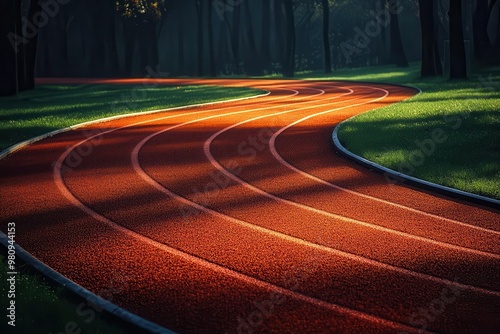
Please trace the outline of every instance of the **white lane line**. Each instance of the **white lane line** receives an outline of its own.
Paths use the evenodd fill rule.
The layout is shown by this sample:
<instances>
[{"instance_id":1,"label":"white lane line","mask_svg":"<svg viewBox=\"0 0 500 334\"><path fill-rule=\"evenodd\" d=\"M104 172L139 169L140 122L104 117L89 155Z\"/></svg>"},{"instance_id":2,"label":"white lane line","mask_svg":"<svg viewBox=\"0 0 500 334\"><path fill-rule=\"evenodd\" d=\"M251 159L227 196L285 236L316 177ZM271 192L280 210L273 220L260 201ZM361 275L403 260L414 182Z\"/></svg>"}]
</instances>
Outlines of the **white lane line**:
<instances>
[{"instance_id":1,"label":"white lane line","mask_svg":"<svg viewBox=\"0 0 500 334\"><path fill-rule=\"evenodd\" d=\"M126 228L96 212L81 201L70 191L64 182L62 175L61 168L68 155L75 149L87 141L104 134L103 133L90 137L74 145L66 150L59 158L54 166L54 180L56 185L66 199L73 205L78 208L91 217L128 236L178 257L201 266L266 290L270 290L303 302L333 311L351 315L361 319L408 331L422 333L420 330L402 323L376 316L353 309L336 304L326 302L255 278L227 268L171 247ZM147 175L141 168L138 161L138 156L140 149L150 138L145 138L140 144L136 146L132 154L132 161L135 169L138 174L144 177L149 184L160 186L159 190L165 193L164 189ZM132 126L149 122L148 121L138 123L107 131L107 133ZM172 193L174 197L178 197L191 205L198 205L183 198ZM227 115L218 115L213 117L219 117ZM426 330L425 333L433 333ZM241 112L236 112L231 114L236 114ZM316 95L322 95L324 92Z\"/></svg>"},{"instance_id":2,"label":"white lane line","mask_svg":"<svg viewBox=\"0 0 500 334\"><path fill-rule=\"evenodd\" d=\"M192 121L176 125L152 134L145 138L133 150L131 158L133 167L140 177L158 190L188 206L191 206L201 211L222 219L235 223L241 226L285 240L330 253L336 255L384 269L430 281L476 292L496 296L500 296L500 292L495 291L459 283L451 280L438 277L418 272L408 269L388 264L361 256L321 245L269 229L238 219L205 207L195 202L181 196L171 191L155 180L145 172L139 162L138 155L144 145L153 138L158 135L193 122Z\"/></svg>"},{"instance_id":3,"label":"white lane line","mask_svg":"<svg viewBox=\"0 0 500 334\"><path fill-rule=\"evenodd\" d=\"M103 216L87 206L76 198L68 189L64 183L60 172L60 168L55 169L56 179L56 184L61 192L72 204L80 209L94 219L124 234L145 244L159 249L172 255L199 266L236 279L245 283L262 289L268 291L272 291L296 300L304 302L315 306L344 314L348 314L361 319L387 326L417 333L421 333L420 330L402 323L386 319L343 306L331 303L302 294L279 286L244 274L179 250L154 240L131 230ZM58 161L58 165L60 166L65 157L64 153ZM425 333L431 333L426 330Z\"/></svg>"},{"instance_id":4,"label":"white lane line","mask_svg":"<svg viewBox=\"0 0 500 334\"><path fill-rule=\"evenodd\" d=\"M500 255L467 247L456 245L400 231L374 224L342 216L311 207L303 204L279 197L273 194L267 192L249 183L225 169L213 156L211 152L211 145L214 139L223 133L229 130L249 122L268 117L274 116L305 109L310 109L310 107L303 108L252 118L227 127L219 131L213 135L205 142L204 147L205 154L213 166L225 175L250 190L275 201L283 203L318 214L331 218L358 225L384 232L432 244L451 249L491 258L496 259L500 259ZM374 88L385 91L385 96L375 99L371 101L328 110L315 114L314 116L325 114L344 109L362 105L379 101L390 95L388 91L378 88ZM319 107L329 105L327 104L321 104L314 107Z\"/></svg>"},{"instance_id":5,"label":"white lane line","mask_svg":"<svg viewBox=\"0 0 500 334\"><path fill-rule=\"evenodd\" d=\"M322 113L314 114L298 120L282 128L273 135L270 140L269 145L271 152L276 159L284 166L303 176L326 186L357 196L392 206L429 217L440 220L478 230L484 232L500 235L500 231L495 230L474 225L462 222L423 211L385 200L345 188L317 177L295 167L285 160L278 152L276 148L276 141L277 137L290 128L311 118L321 115Z\"/></svg>"}]
</instances>

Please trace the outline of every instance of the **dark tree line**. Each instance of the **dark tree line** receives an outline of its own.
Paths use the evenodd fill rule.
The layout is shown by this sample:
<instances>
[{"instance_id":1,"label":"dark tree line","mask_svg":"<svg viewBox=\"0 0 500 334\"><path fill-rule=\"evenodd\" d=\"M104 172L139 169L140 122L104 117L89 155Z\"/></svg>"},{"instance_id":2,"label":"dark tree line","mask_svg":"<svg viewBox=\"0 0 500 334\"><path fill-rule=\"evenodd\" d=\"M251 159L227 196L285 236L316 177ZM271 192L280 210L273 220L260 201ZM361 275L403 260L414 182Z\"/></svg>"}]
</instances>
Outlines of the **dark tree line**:
<instances>
[{"instance_id":1,"label":"dark tree line","mask_svg":"<svg viewBox=\"0 0 500 334\"><path fill-rule=\"evenodd\" d=\"M5 0L0 3L0 21L1 37L0 64L2 71L0 82L0 95L15 94L19 91L33 88L35 74L41 76L136 77L169 73L173 76L263 75L280 72L284 77L293 77L296 71L323 70L327 73L340 68L391 64L404 67L411 61L422 61L422 76L434 76L449 72L450 78L465 78L467 74L467 58L464 39L473 41L471 56L477 62L488 64L500 60L500 1L496 0L117 0ZM472 36L464 35L464 31L472 31ZM446 56L449 61L442 66Z\"/></svg>"},{"instance_id":2,"label":"dark tree line","mask_svg":"<svg viewBox=\"0 0 500 334\"><path fill-rule=\"evenodd\" d=\"M500 21L491 22L495 9L500 16L500 2L496 0L446 0L448 7L444 6L445 0L419 0L422 41L422 58L421 73L422 77L442 75L443 71L439 49L439 30L441 26L447 33L446 39L449 39L449 50L443 50L450 53L449 75L451 79L467 79L468 67L466 46L464 41L469 39L464 35L464 17L470 16L472 20L472 34L473 46L471 51L475 62L482 65L487 64L497 63L500 58ZM488 27L491 23L496 24L496 40L492 41ZM471 7L474 12L467 12Z\"/></svg>"},{"instance_id":3,"label":"dark tree line","mask_svg":"<svg viewBox=\"0 0 500 334\"><path fill-rule=\"evenodd\" d=\"M0 95L13 95L20 91L28 90L34 88L36 52L38 43L39 27L48 21L48 17L44 18L43 16L38 17L38 23L23 21L23 17L32 17L42 10L42 3L37 1L4 1L0 2L0 13L2 13L0 23L0 70L2 77L0 81Z\"/></svg>"}]
</instances>

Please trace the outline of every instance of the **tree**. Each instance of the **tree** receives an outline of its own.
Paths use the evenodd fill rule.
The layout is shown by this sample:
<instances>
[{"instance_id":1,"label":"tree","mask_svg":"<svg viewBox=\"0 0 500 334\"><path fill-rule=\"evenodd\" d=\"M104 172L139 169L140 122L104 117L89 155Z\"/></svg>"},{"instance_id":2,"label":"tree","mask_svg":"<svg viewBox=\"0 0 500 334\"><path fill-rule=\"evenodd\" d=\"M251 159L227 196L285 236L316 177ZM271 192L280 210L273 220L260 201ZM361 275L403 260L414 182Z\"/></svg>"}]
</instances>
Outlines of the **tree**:
<instances>
[{"instance_id":1,"label":"tree","mask_svg":"<svg viewBox=\"0 0 500 334\"><path fill-rule=\"evenodd\" d=\"M478 0L477 3L473 18L473 26L474 48L475 57L480 60L484 60L491 45L488 36L488 23L489 19L488 6L488 0Z\"/></svg>"},{"instance_id":2,"label":"tree","mask_svg":"<svg viewBox=\"0 0 500 334\"><path fill-rule=\"evenodd\" d=\"M245 55L245 62L244 62L246 74L254 76L258 76L263 74L263 70L262 65L259 60L259 55L257 51L257 47L254 30L252 16L252 12L249 5L249 1L244 1L245 16L244 35L246 42L245 46L247 47Z\"/></svg>"},{"instance_id":3,"label":"tree","mask_svg":"<svg viewBox=\"0 0 500 334\"><path fill-rule=\"evenodd\" d=\"M234 7L233 14L233 22L231 32L231 41L233 57L233 65L235 74L240 74L241 70L240 61L241 61L240 54L240 26L241 10L241 6L237 5L239 6Z\"/></svg>"},{"instance_id":4,"label":"tree","mask_svg":"<svg viewBox=\"0 0 500 334\"><path fill-rule=\"evenodd\" d=\"M197 75L201 77L204 73L203 62L204 54L203 41L204 37L203 32L203 5L201 0L194 0L196 8L197 20L197 49L198 47L197 54Z\"/></svg>"},{"instance_id":5,"label":"tree","mask_svg":"<svg viewBox=\"0 0 500 334\"><path fill-rule=\"evenodd\" d=\"M35 88L35 73L37 54L39 33L38 28L34 35L29 42L25 44L24 57L25 55L24 64L24 75L22 87L20 87L20 90L30 90ZM42 12L41 1L31 1L29 5L28 12L28 18L34 18L36 13Z\"/></svg>"},{"instance_id":6,"label":"tree","mask_svg":"<svg viewBox=\"0 0 500 334\"><path fill-rule=\"evenodd\" d=\"M409 66L407 58L405 53L401 36L400 28L399 23L399 14L393 10L391 10L390 34L391 42L391 56L395 64L399 67L407 67ZM394 8L400 8L398 0L393 0Z\"/></svg>"},{"instance_id":7,"label":"tree","mask_svg":"<svg viewBox=\"0 0 500 334\"><path fill-rule=\"evenodd\" d=\"M295 72L295 24L292 0L283 0L286 24L285 53L284 55L283 74L286 77L293 77Z\"/></svg>"},{"instance_id":8,"label":"tree","mask_svg":"<svg viewBox=\"0 0 500 334\"><path fill-rule=\"evenodd\" d=\"M285 34L282 33L285 29L283 23L283 0L274 0L274 18L275 26L274 30L275 34L274 40L275 42L275 58L279 60L280 64L279 64L283 69L284 65L284 42Z\"/></svg>"},{"instance_id":9,"label":"tree","mask_svg":"<svg viewBox=\"0 0 500 334\"><path fill-rule=\"evenodd\" d=\"M428 77L436 75L436 65L435 42L434 11L433 4L433 0L419 0L420 16L421 27L422 37L422 51L421 74L422 77Z\"/></svg>"},{"instance_id":10,"label":"tree","mask_svg":"<svg viewBox=\"0 0 500 334\"><path fill-rule=\"evenodd\" d=\"M158 37L157 27L162 18L165 13L165 0L117 0L116 5L117 11L123 19L124 27L125 54L126 64L125 74L133 74L134 54L137 50L139 74L142 75L147 73L146 67L151 66L155 68L158 63Z\"/></svg>"},{"instance_id":11,"label":"tree","mask_svg":"<svg viewBox=\"0 0 500 334\"><path fill-rule=\"evenodd\" d=\"M17 8L16 1L8 0L9 1L3 0L0 4L0 39L1 43L0 56L0 67L2 74L0 78L0 96L4 96L17 94L18 90L17 75L17 56L16 47L20 41L16 27Z\"/></svg>"},{"instance_id":12,"label":"tree","mask_svg":"<svg viewBox=\"0 0 500 334\"><path fill-rule=\"evenodd\" d=\"M496 60L495 62L496 64L500 64L500 22L500 18L498 18L496 24L497 22L497 27L496 39L494 42L494 55L496 56ZM498 10L499 16L500 14L500 7L499 5Z\"/></svg>"},{"instance_id":13,"label":"tree","mask_svg":"<svg viewBox=\"0 0 500 334\"><path fill-rule=\"evenodd\" d=\"M449 15L450 35L450 56L450 79L467 79L467 67L465 46L464 41L462 6L462 0L455 1L450 1Z\"/></svg>"},{"instance_id":14,"label":"tree","mask_svg":"<svg viewBox=\"0 0 500 334\"><path fill-rule=\"evenodd\" d=\"M270 27L270 0L262 0L262 23L261 36L260 57L261 65L263 69L266 73L270 73L271 71L270 41L270 32L271 34Z\"/></svg>"},{"instance_id":15,"label":"tree","mask_svg":"<svg viewBox=\"0 0 500 334\"><path fill-rule=\"evenodd\" d=\"M0 31L1 35L0 40L1 47L0 52L0 67L2 75L0 79L0 96L13 95L21 91L32 89L34 88L36 54L37 52L39 25L45 24L48 19L47 13L41 12L41 3L38 1L22 0L3 0L0 4ZM41 14L37 16L37 21L35 21L35 14Z\"/></svg>"},{"instance_id":16,"label":"tree","mask_svg":"<svg viewBox=\"0 0 500 334\"><path fill-rule=\"evenodd\" d=\"M113 2L98 0L87 0L85 6L82 6L82 10L87 10L86 14L88 18L88 22L85 28L90 30L90 52L86 55L90 60L90 66L88 75L95 76L104 75L110 77L118 75L118 60L116 46L116 33L115 29L116 11L116 6Z\"/></svg>"},{"instance_id":17,"label":"tree","mask_svg":"<svg viewBox=\"0 0 500 334\"><path fill-rule=\"evenodd\" d=\"M436 73L437 75L442 76L443 74L443 67L441 59L439 46L440 38L440 29L442 25L440 14L440 9L439 2L441 1L436 0L432 0L433 5L434 23L434 51L435 55Z\"/></svg>"},{"instance_id":18,"label":"tree","mask_svg":"<svg viewBox=\"0 0 500 334\"><path fill-rule=\"evenodd\" d=\"M213 23L212 18L213 4L213 0L208 0L208 7L207 11L208 15L207 22L208 26L209 46L209 62L210 76L215 77L217 76L217 72L215 60L214 40L213 33Z\"/></svg>"},{"instance_id":19,"label":"tree","mask_svg":"<svg viewBox=\"0 0 500 334\"><path fill-rule=\"evenodd\" d=\"M330 40L329 35L330 19L329 21L330 15L329 11L330 9L329 4L329 0L322 0L323 18L323 43L324 57L324 61L325 73L332 73L331 66L331 61Z\"/></svg>"}]
</instances>

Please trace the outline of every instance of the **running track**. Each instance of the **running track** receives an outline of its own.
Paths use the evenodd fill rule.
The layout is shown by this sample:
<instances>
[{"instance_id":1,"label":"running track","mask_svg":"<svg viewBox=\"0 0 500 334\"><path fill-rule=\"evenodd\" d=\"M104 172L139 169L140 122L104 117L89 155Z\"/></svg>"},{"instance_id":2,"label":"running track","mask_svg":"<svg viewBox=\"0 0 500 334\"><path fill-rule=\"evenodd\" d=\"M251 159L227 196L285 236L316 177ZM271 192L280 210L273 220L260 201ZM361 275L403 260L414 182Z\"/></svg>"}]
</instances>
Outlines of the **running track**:
<instances>
[{"instance_id":1,"label":"running track","mask_svg":"<svg viewBox=\"0 0 500 334\"><path fill-rule=\"evenodd\" d=\"M147 319L181 333L498 333L500 329L500 238L499 211L457 201L404 186L389 184L383 177L335 155L329 143L334 125L350 116L413 96L414 90L394 86L348 83L254 80L165 80L163 84L206 84L255 87L270 92L264 97L118 119L63 133L28 146L0 161L0 223L4 232L9 221L16 222L16 241L34 256L82 286ZM86 320L75 312L76 322ZM116 83L143 83L131 80Z\"/></svg>"}]
</instances>

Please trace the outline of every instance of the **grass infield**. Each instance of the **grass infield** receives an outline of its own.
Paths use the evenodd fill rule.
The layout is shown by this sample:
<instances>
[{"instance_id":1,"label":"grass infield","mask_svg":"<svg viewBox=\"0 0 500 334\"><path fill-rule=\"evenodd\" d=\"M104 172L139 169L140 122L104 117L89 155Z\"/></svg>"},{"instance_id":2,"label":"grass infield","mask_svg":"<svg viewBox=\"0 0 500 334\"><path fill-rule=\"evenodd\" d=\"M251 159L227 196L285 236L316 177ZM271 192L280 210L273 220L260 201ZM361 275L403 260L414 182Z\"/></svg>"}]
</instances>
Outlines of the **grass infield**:
<instances>
[{"instance_id":1,"label":"grass infield","mask_svg":"<svg viewBox=\"0 0 500 334\"><path fill-rule=\"evenodd\" d=\"M309 73L299 74L304 78L394 83L416 86L422 89L423 93L406 101L359 115L342 125L339 131L339 139L344 146L352 152L374 162L400 172L435 183L492 198L500 199L500 68L490 68L472 73L469 81L460 81L454 82L439 78L425 80L419 79L419 64L414 64L405 70L387 66L349 70L340 70L328 76Z\"/></svg>"}]
</instances>

